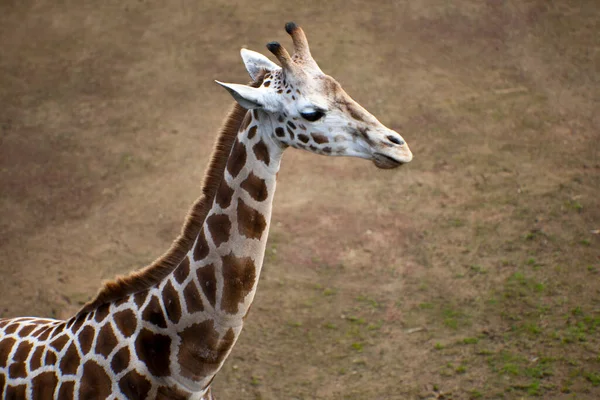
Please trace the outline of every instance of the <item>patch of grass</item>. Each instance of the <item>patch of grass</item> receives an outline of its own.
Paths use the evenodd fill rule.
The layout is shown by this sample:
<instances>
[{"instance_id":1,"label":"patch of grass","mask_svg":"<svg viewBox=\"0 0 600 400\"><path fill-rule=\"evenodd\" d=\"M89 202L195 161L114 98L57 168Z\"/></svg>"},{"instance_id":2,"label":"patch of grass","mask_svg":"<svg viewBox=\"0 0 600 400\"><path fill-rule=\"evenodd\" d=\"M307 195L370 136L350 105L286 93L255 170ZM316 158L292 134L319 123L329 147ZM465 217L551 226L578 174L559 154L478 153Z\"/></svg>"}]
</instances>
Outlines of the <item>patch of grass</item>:
<instances>
[{"instance_id":1,"label":"patch of grass","mask_svg":"<svg viewBox=\"0 0 600 400\"><path fill-rule=\"evenodd\" d=\"M345 318L350 322L361 325L367 324L366 323L365 319L360 317L354 316L349 316Z\"/></svg>"},{"instance_id":2,"label":"patch of grass","mask_svg":"<svg viewBox=\"0 0 600 400\"><path fill-rule=\"evenodd\" d=\"M434 346L435 351L436 350L440 350L444 349L444 347L441 343L437 342L436 342Z\"/></svg>"},{"instance_id":3,"label":"patch of grass","mask_svg":"<svg viewBox=\"0 0 600 400\"><path fill-rule=\"evenodd\" d=\"M447 307L442 310L443 324L448 328L455 330L459 328L459 326L465 325L467 322L466 316L463 312Z\"/></svg>"},{"instance_id":4,"label":"patch of grass","mask_svg":"<svg viewBox=\"0 0 600 400\"><path fill-rule=\"evenodd\" d=\"M351 346L353 350L354 350L360 353L361 352L362 352L364 347L363 343L359 342L353 342Z\"/></svg>"},{"instance_id":5,"label":"patch of grass","mask_svg":"<svg viewBox=\"0 0 600 400\"><path fill-rule=\"evenodd\" d=\"M515 376L520 374L520 370L519 366L511 362L508 362L503 365L500 369L500 373L505 374L515 375Z\"/></svg>"},{"instance_id":6,"label":"patch of grass","mask_svg":"<svg viewBox=\"0 0 600 400\"><path fill-rule=\"evenodd\" d=\"M525 331L535 336L540 335L542 332L542 330L537 324L533 323L526 323L524 326Z\"/></svg>"},{"instance_id":7,"label":"patch of grass","mask_svg":"<svg viewBox=\"0 0 600 400\"><path fill-rule=\"evenodd\" d=\"M367 296L361 295L360 295L356 297L356 300L371 307L375 309L379 309L381 306L379 302L374 299Z\"/></svg>"},{"instance_id":8,"label":"patch of grass","mask_svg":"<svg viewBox=\"0 0 600 400\"><path fill-rule=\"evenodd\" d=\"M565 206L569 209L570 209L574 210L578 212L582 212L584 207L583 206L582 204L575 200L570 200L565 203Z\"/></svg>"},{"instance_id":9,"label":"patch of grass","mask_svg":"<svg viewBox=\"0 0 600 400\"><path fill-rule=\"evenodd\" d=\"M255 376L251 376L250 384L255 387L260 385L260 383L261 383L259 378Z\"/></svg>"},{"instance_id":10,"label":"patch of grass","mask_svg":"<svg viewBox=\"0 0 600 400\"><path fill-rule=\"evenodd\" d=\"M472 265L469 267L470 271L476 274L487 274L487 270L482 267L483 266L478 265L474 264L476 265Z\"/></svg>"},{"instance_id":11,"label":"patch of grass","mask_svg":"<svg viewBox=\"0 0 600 400\"><path fill-rule=\"evenodd\" d=\"M468 338L464 338L462 341L463 344L477 344L479 341L479 339L474 337L466 337Z\"/></svg>"},{"instance_id":12,"label":"patch of grass","mask_svg":"<svg viewBox=\"0 0 600 400\"><path fill-rule=\"evenodd\" d=\"M375 323L371 323L367 325L367 330L372 331L376 331L380 329L383 325L383 321L380 320Z\"/></svg>"},{"instance_id":13,"label":"patch of grass","mask_svg":"<svg viewBox=\"0 0 600 400\"><path fill-rule=\"evenodd\" d=\"M465 221L459 218L454 218L450 220L449 219L448 226L458 228L458 227L462 227L466 225Z\"/></svg>"},{"instance_id":14,"label":"patch of grass","mask_svg":"<svg viewBox=\"0 0 600 400\"><path fill-rule=\"evenodd\" d=\"M540 382L536 380L526 387L526 389L527 393L532 396L537 396L541 395L540 386Z\"/></svg>"},{"instance_id":15,"label":"patch of grass","mask_svg":"<svg viewBox=\"0 0 600 400\"><path fill-rule=\"evenodd\" d=\"M588 381L595 387L600 386L600 373L592 372L588 372L583 374L587 381Z\"/></svg>"},{"instance_id":16,"label":"patch of grass","mask_svg":"<svg viewBox=\"0 0 600 400\"><path fill-rule=\"evenodd\" d=\"M553 363L554 359L550 358L540 358L535 365L524 368L524 375L528 376L528 377L540 379L554 375L553 374Z\"/></svg>"},{"instance_id":17,"label":"patch of grass","mask_svg":"<svg viewBox=\"0 0 600 400\"><path fill-rule=\"evenodd\" d=\"M325 288L322 293L325 296L332 296L336 294L338 292L334 289L330 288Z\"/></svg>"}]
</instances>

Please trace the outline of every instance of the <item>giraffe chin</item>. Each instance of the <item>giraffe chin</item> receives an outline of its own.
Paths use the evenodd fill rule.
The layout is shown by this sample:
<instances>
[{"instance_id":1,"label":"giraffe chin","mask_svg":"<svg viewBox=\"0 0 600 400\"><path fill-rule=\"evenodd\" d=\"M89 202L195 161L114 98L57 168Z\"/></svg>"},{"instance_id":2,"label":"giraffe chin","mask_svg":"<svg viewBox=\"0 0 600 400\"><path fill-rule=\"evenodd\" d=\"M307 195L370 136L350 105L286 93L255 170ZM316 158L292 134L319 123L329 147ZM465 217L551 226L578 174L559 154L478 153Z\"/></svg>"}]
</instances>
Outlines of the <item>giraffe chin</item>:
<instances>
[{"instance_id":1,"label":"giraffe chin","mask_svg":"<svg viewBox=\"0 0 600 400\"><path fill-rule=\"evenodd\" d=\"M380 169L393 169L398 167L404 164L404 163L388 156L380 153L375 153L372 160L375 166Z\"/></svg>"}]
</instances>

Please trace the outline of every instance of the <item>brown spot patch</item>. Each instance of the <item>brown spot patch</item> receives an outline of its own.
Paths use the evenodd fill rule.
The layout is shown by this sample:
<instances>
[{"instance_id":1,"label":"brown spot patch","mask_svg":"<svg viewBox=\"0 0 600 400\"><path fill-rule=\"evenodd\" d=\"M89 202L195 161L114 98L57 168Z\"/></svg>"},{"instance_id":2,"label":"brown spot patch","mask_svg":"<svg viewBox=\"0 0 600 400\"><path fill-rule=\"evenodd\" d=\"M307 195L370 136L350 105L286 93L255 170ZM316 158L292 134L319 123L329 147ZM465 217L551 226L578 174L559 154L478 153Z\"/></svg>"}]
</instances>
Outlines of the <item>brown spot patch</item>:
<instances>
[{"instance_id":1,"label":"brown spot patch","mask_svg":"<svg viewBox=\"0 0 600 400\"><path fill-rule=\"evenodd\" d=\"M65 354L62 358L60 364L60 369L63 374L71 375L75 375L78 367L81 361L79 354L75 345L72 341Z\"/></svg>"},{"instance_id":2,"label":"brown spot patch","mask_svg":"<svg viewBox=\"0 0 600 400\"><path fill-rule=\"evenodd\" d=\"M91 348L94 339L95 333L95 329L90 326L85 326L81 331L78 336L81 349L83 355L87 354Z\"/></svg>"},{"instance_id":3,"label":"brown spot patch","mask_svg":"<svg viewBox=\"0 0 600 400\"><path fill-rule=\"evenodd\" d=\"M291 121L287 121L287 124L290 128L295 129L296 129L296 125Z\"/></svg>"},{"instance_id":4,"label":"brown spot patch","mask_svg":"<svg viewBox=\"0 0 600 400\"><path fill-rule=\"evenodd\" d=\"M69 337L65 334L60 336L51 342L50 345L51 346L59 353L69 340Z\"/></svg>"},{"instance_id":5,"label":"brown spot patch","mask_svg":"<svg viewBox=\"0 0 600 400\"><path fill-rule=\"evenodd\" d=\"M67 382L62 382L58 392L58 399L65 400L72 400L74 397L74 384L76 384L72 381L65 381Z\"/></svg>"},{"instance_id":6,"label":"brown spot patch","mask_svg":"<svg viewBox=\"0 0 600 400\"><path fill-rule=\"evenodd\" d=\"M16 400L25 399L26 386L24 385L20 385L18 386L8 386L7 385L4 399L7 400Z\"/></svg>"},{"instance_id":7,"label":"brown spot patch","mask_svg":"<svg viewBox=\"0 0 600 400\"><path fill-rule=\"evenodd\" d=\"M43 346L37 346L34 351L30 359L30 369L33 371L41 367L42 363L42 355L44 348Z\"/></svg>"},{"instance_id":8,"label":"brown spot patch","mask_svg":"<svg viewBox=\"0 0 600 400\"><path fill-rule=\"evenodd\" d=\"M0 341L0 367L6 367L7 365L8 357L12 349L12 348L16 341L14 338L5 338L1 340Z\"/></svg>"},{"instance_id":9,"label":"brown spot patch","mask_svg":"<svg viewBox=\"0 0 600 400\"><path fill-rule=\"evenodd\" d=\"M210 304L214 307L215 303L216 295L216 285L215 268L213 264L209 264L197 269L197 276L198 280L203 292Z\"/></svg>"},{"instance_id":10,"label":"brown spot patch","mask_svg":"<svg viewBox=\"0 0 600 400\"><path fill-rule=\"evenodd\" d=\"M146 399L151 388L151 384L149 380L145 377L141 375L136 371L132 370L123 376L119 381L119 387L122 393L126 398L131 399Z\"/></svg>"},{"instance_id":11,"label":"brown spot patch","mask_svg":"<svg viewBox=\"0 0 600 400\"><path fill-rule=\"evenodd\" d=\"M45 359L44 361L44 365L48 366L53 365L55 365L57 361L57 358L56 353L50 350L49 349L46 353Z\"/></svg>"},{"instance_id":12,"label":"brown spot patch","mask_svg":"<svg viewBox=\"0 0 600 400\"><path fill-rule=\"evenodd\" d=\"M313 140L318 144L329 143L329 139L325 136L320 134L312 133L311 135Z\"/></svg>"},{"instance_id":13,"label":"brown spot patch","mask_svg":"<svg viewBox=\"0 0 600 400\"><path fill-rule=\"evenodd\" d=\"M363 122L365 121L363 117L363 112L355 106L353 104L347 103L346 102L346 107L348 111L348 112L352 118L358 121Z\"/></svg>"},{"instance_id":14,"label":"brown spot patch","mask_svg":"<svg viewBox=\"0 0 600 400\"><path fill-rule=\"evenodd\" d=\"M136 339L135 344L136 353L141 361L145 363L150 373L157 377L165 376L170 374L170 370L169 361L171 340L169 336L160 334L156 334L147 329L143 328L140 332Z\"/></svg>"},{"instance_id":15,"label":"brown spot patch","mask_svg":"<svg viewBox=\"0 0 600 400\"><path fill-rule=\"evenodd\" d=\"M255 156L257 160L262 161L266 165L268 166L270 162L270 157L269 153L268 148L265 143L261 140L259 140L253 147L253 151Z\"/></svg>"},{"instance_id":16,"label":"brown spot patch","mask_svg":"<svg viewBox=\"0 0 600 400\"><path fill-rule=\"evenodd\" d=\"M77 333L77 332L81 327L85 321L86 319L86 314L81 314L75 317L74 318L74 323L72 324L71 331L73 333Z\"/></svg>"},{"instance_id":17,"label":"brown spot patch","mask_svg":"<svg viewBox=\"0 0 600 400\"><path fill-rule=\"evenodd\" d=\"M306 143L308 143L309 139L309 136L305 134L298 134L298 138L301 142Z\"/></svg>"},{"instance_id":18,"label":"brown spot patch","mask_svg":"<svg viewBox=\"0 0 600 400\"><path fill-rule=\"evenodd\" d=\"M167 324L158 298L156 296L152 296L152 298L145 308L142 314L143 321L144 320L162 328L166 328Z\"/></svg>"},{"instance_id":19,"label":"brown spot patch","mask_svg":"<svg viewBox=\"0 0 600 400\"><path fill-rule=\"evenodd\" d=\"M6 326L5 330L4 328L4 333L8 335L14 333L20 326L21 325L17 323L13 323Z\"/></svg>"},{"instance_id":20,"label":"brown spot patch","mask_svg":"<svg viewBox=\"0 0 600 400\"><path fill-rule=\"evenodd\" d=\"M288 134L291 140L295 140L295 135L294 131L293 131L288 127L286 127L287 131Z\"/></svg>"},{"instance_id":21,"label":"brown spot patch","mask_svg":"<svg viewBox=\"0 0 600 400\"><path fill-rule=\"evenodd\" d=\"M223 278L227 285L224 285L221 306L222 310L234 314L238 312L238 306L252 289L255 283L256 277L256 268L253 260L249 257L244 257L238 258L232 253L223 257L222 256L223 274Z\"/></svg>"},{"instance_id":22,"label":"brown spot patch","mask_svg":"<svg viewBox=\"0 0 600 400\"><path fill-rule=\"evenodd\" d=\"M117 327L122 334L126 337L130 337L135 331L137 326L136 315L131 309L127 309L116 313L113 318Z\"/></svg>"},{"instance_id":23,"label":"brown spot patch","mask_svg":"<svg viewBox=\"0 0 600 400\"><path fill-rule=\"evenodd\" d=\"M95 318L94 316L95 321L99 323L103 321L105 319L109 312L109 304L105 304L101 306L95 311Z\"/></svg>"},{"instance_id":24,"label":"brown spot patch","mask_svg":"<svg viewBox=\"0 0 600 400\"><path fill-rule=\"evenodd\" d=\"M269 87L271 83L270 81L265 81L263 84L264 87Z\"/></svg>"},{"instance_id":25,"label":"brown spot patch","mask_svg":"<svg viewBox=\"0 0 600 400\"><path fill-rule=\"evenodd\" d=\"M245 131L251 122L252 120L251 114L248 112L247 112L240 126L239 131Z\"/></svg>"},{"instance_id":26,"label":"brown spot patch","mask_svg":"<svg viewBox=\"0 0 600 400\"><path fill-rule=\"evenodd\" d=\"M240 234L250 238L260 239L266 227L266 221L263 215L258 211L249 206L240 198L238 201L237 213L238 223L238 229Z\"/></svg>"},{"instance_id":27,"label":"brown spot patch","mask_svg":"<svg viewBox=\"0 0 600 400\"><path fill-rule=\"evenodd\" d=\"M266 200L268 196L268 192L266 183L264 179L260 178L251 172L247 178L242 182L241 187L248 192L248 193L254 200L258 201L262 201Z\"/></svg>"},{"instance_id":28,"label":"brown spot patch","mask_svg":"<svg viewBox=\"0 0 600 400\"><path fill-rule=\"evenodd\" d=\"M36 325L32 324L28 324L19 330L18 335L22 338L26 337L27 336L36 328Z\"/></svg>"},{"instance_id":29,"label":"brown spot patch","mask_svg":"<svg viewBox=\"0 0 600 400\"><path fill-rule=\"evenodd\" d=\"M129 348L126 346L118 350L113 357L111 361L111 368L114 373L117 374L126 369L129 364L130 359L130 355Z\"/></svg>"},{"instance_id":30,"label":"brown spot patch","mask_svg":"<svg viewBox=\"0 0 600 400\"><path fill-rule=\"evenodd\" d=\"M323 152L327 154L331 154L332 153L332 149L329 147L324 147L322 150Z\"/></svg>"},{"instance_id":31,"label":"brown spot patch","mask_svg":"<svg viewBox=\"0 0 600 400\"><path fill-rule=\"evenodd\" d=\"M245 146L236 139L235 143L232 150L227 163L227 169L233 178L237 176L246 163L247 154Z\"/></svg>"},{"instance_id":32,"label":"brown spot patch","mask_svg":"<svg viewBox=\"0 0 600 400\"><path fill-rule=\"evenodd\" d=\"M204 232L204 229L201 229L196 243L194 248L193 255L195 261L198 261L203 259L208 255L209 251L209 249Z\"/></svg>"},{"instance_id":33,"label":"brown spot patch","mask_svg":"<svg viewBox=\"0 0 600 400\"><path fill-rule=\"evenodd\" d=\"M227 242L229 239L231 228L231 224L230 220L228 216L224 214L212 214L206 221L207 226L212 238L213 242L217 248L223 243Z\"/></svg>"},{"instance_id":34,"label":"brown spot patch","mask_svg":"<svg viewBox=\"0 0 600 400\"><path fill-rule=\"evenodd\" d=\"M189 275L190 268L189 270L190 265L189 258L185 257L181 262L174 272L174 277L176 281L180 284L184 283L185 278Z\"/></svg>"},{"instance_id":35,"label":"brown spot patch","mask_svg":"<svg viewBox=\"0 0 600 400\"><path fill-rule=\"evenodd\" d=\"M248 139L252 139L256 134L257 130L257 125L253 125L248 131Z\"/></svg>"},{"instance_id":36,"label":"brown spot patch","mask_svg":"<svg viewBox=\"0 0 600 400\"><path fill-rule=\"evenodd\" d=\"M79 399L106 399L112 392L111 387L112 383L105 370L94 361L90 360L83 365L83 375L80 382L79 395Z\"/></svg>"},{"instance_id":37,"label":"brown spot patch","mask_svg":"<svg viewBox=\"0 0 600 400\"><path fill-rule=\"evenodd\" d=\"M172 285L171 281L168 281L164 288L162 294L163 304L164 304L167 316L174 324L178 323L181 317L181 306L179 300L179 295Z\"/></svg>"},{"instance_id":38,"label":"brown spot patch","mask_svg":"<svg viewBox=\"0 0 600 400\"><path fill-rule=\"evenodd\" d=\"M52 331L52 327L48 326L47 326L42 330L40 332L38 338L39 341L45 341L48 337Z\"/></svg>"},{"instance_id":39,"label":"brown spot patch","mask_svg":"<svg viewBox=\"0 0 600 400\"><path fill-rule=\"evenodd\" d=\"M194 313L199 311L203 311L204 309L200 293L199 293L195 284L193 281L190 281L184 290L183 294L185 303L186 303L188 313Z\"/></svg>"},{"instance_id":40,"label":"brown spot patch","mask_svg":"<svg viewBox=\"0 0 600 400\"><path fill-rule=\"evenodd\" d=\"M231 203L232 198L234 191L226 182L227 181L223 180L221 182L215 198L216 202L222 209L226 209Z\"/></svg>"},{"instance_id":41,"label":"brown spot patch","mask_svg":"<svg viewBox=\"0 0 600 400\"><path fill-rule=\"evenodd\" d=\"M32 398L38 400L52 400L54 397L54 391L58 383L58 378L54 372L45 372L35 376L32 380Z\"/></svg>"},{"instance_id":42,"label":"brown spot patch","mask_svg":"<svg viewBox=\"0 0 600 400\"><path fill-rule=\"evenodd\" d=\"M142 292L137 292L133 297L135 303L138 308L142 307L146 299L147 293L147 291L140 291Z\"/></svg>"},{"instance_id":43,"label":"brown spot patch","mask_svg":"<svg viewBox=\"0 0 600 400\"><path fill-rule=\"evenodd\" d=\"M33 344L29 342L25 341L22 341L18 346L13 357L13 362L24 362L27 358L33 346Z\"/></svg>"},{"instance_id":44,"label":"brown spot patch","mask_svg":"<svg viewBox=\"0 0 600 400\"><path fill-rule=\"evenodd\" d=\"M183 376L189 379L197 381L202 379L216 371L234 344L235 336L232 329L229 329L223 338L219 341L219 333L214 329L213 320L209 320L194 324L179 333L181 341L178 354L178 360L181 367L181 371Z\"/></svg>"},{"instance_id":45,"label":"brown spot patch","mask_svg":"<svg viewBox=\"0 0 600 400\"><path fill-rule=\"evenodd\" d=\"M160 386L157 391L157 395L156 400L185 400L190 397L191 393L187 393L174 388L164 386ZM211 399L211 397L205 397L203 398Z\"/></svg>"},{"instance_id":46,"label":"brown spot patch","mask_svg":"<svg viewBox=\"0 0 600 400\"><path fill-rule=\"evenodd\" d=\"M95 350L95 352L102 355L107 358L118 343L117 339L110 324L106 323L100 330L97 339Z\"/></svg>"},{"instance_id":47,"label":"brown spot patch","mask_svg":"<svg viewBox=\"0 0 600 400\"><path fill-rule=\"evenodd\" d=\"M276 136L281 138L282 137L286 134L285 133L283 129L284 128L279 127L275 129L275 132Z\"/></svg>"},{"instance_id":48,"label":"brown spot patch","mask_svg":"<svg viewBox=\"0 0 600 400\"><path fill-rule=\"evenodd\" d=\"M8 370L8 375L10 379L23 378L27 377L26 376L26 367L24 362L13 362L10 366Z\"/></svg>"}]
</instances>

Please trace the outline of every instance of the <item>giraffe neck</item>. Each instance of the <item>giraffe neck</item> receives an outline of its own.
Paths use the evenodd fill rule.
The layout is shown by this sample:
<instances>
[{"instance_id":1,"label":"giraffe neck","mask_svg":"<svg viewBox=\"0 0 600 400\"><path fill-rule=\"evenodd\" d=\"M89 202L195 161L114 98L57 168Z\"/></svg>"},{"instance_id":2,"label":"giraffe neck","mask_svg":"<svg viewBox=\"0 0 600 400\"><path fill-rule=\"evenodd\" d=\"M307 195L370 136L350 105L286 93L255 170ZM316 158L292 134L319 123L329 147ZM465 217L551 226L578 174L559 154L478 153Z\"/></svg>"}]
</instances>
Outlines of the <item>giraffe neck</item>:
<instances>
[{"instance_id":1,"label":"giraffe neck","mask_svg":"<svg viewBox=\"0 0 600 400\"><path fill-rule=\"evenodd\" d=\"M190 389L205 389L219 369L235 343L241 331L244 319L254 298L263 261L270 223L273 198L283 149L273 141L271 134L271 123L268 115L254 111L247 113L231 151L224 174L211 207L203 224L197 239L187 255L173 273L159 285L167 325L172 324L173 334L179 344L171 364L177 381Z\"/></svg>"},{"instance_id":2,"label":"giraffe neck","mask_svg":"<svg viewBox=\"0 0 600 400\"><path fill-rule=\"evenodd\" d=\"M199 288L212 309L212 318L221 325L240 326L253 299L262 265L269 228L277 175L282 154L282 148L271 139L269 116L255 112L248 112L230 154L225 172L210 210L207 215L197 240L188 255L190 265L188 277L197 278ZM177 269L174 274L181 273Z\"/></svg>"},{"instance_id":3,"label":"giraffe neck","mask_svg":"<svg viewBox=\"0 0 600 400\"><path fill-rule=\"evenodd\" d=\"M263 260L269 225L276 178L283 150L271 138L273 122L267 114L248 112L240 127L221 179L208 180L219 185L211 204L194 243L174 270L165 275L149 276L153 269L143 275L149 282L145 288L83 310L68 321L55 321L30 319L0 320L0 395L5 384L10 398L32 398L27 393L54 393L54 398L113 398L112 394L119 394L118 398L181 398L210 399L210 384L234 345L241 331L244 318L253 300Z\"/></svg>"}]
</instances>

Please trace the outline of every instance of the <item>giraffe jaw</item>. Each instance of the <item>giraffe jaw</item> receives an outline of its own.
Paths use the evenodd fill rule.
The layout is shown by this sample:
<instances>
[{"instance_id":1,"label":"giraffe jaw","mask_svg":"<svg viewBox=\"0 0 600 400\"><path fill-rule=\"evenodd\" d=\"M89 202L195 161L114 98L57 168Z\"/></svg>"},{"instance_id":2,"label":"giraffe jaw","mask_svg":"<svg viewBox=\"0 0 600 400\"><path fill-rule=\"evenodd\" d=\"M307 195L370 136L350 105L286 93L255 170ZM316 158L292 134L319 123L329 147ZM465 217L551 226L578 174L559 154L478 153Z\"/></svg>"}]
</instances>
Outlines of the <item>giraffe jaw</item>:
<instances>
[{"instance_id":1,"label":"giraffe jaw","mask_svg":"<svg viewBox=\"0 0 600 400\"><path fill-rule=\"evenodd\" d=\"M381 153L374 153L372 159L375 166L381 169L393 169L398 167L412 160L412 153L410 153L406 156L400 159Z\"/></svg>"}]
</instances>

